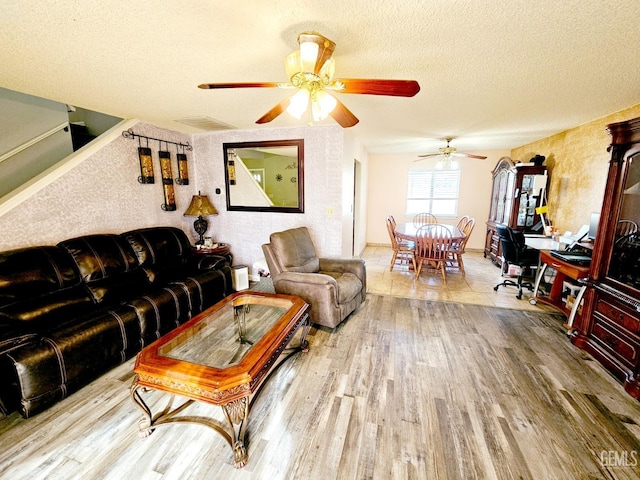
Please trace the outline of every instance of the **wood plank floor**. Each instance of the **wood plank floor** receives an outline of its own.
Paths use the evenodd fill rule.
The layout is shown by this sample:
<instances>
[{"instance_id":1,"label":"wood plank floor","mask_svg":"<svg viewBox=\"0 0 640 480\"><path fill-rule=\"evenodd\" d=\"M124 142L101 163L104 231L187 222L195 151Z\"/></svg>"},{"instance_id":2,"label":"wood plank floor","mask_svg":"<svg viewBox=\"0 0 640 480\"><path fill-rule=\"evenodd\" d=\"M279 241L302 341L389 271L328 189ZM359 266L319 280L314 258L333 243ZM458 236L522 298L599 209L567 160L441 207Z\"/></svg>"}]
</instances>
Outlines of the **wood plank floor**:
<instances>
[{"instance_id":1,"label":"wood plank floor","mask_svg":"<svg viewBox=\"0 0 640 480\"><path fill-rule=\"evenodd\" d=\"M323 479L640 479L640 403L626 395L619 384L596 362L569 343L562 328L563 317L544 313L369 294L362 308L334 331L313 328L308 336L312 349L289 360L272 378L255 405L248 428L249 462L242 471L232 468L231 451L218 434L202 426L179 424L162 426L146 439L137 436L137 424L141 416L129 397L132 361L127 362L47 411L25 421L16 414L0 419L0 479ZM198 405L197 413L221 416L217 409Z\"/></svg>"}]
</instances>

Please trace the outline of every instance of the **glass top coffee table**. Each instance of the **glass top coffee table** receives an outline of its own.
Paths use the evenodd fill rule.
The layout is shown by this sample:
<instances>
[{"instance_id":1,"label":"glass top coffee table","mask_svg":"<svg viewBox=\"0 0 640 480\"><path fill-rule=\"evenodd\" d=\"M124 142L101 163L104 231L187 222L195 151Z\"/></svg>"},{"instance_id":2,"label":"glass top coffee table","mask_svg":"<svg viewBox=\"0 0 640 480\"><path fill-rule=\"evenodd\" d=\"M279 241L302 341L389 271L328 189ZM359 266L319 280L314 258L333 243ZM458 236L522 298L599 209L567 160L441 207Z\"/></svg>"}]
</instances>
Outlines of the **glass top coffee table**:
<instances>
[{"instance_id":1,"label":"glass top coffee table","mask_svg":"<svg viewBox=\"0 0 640 480\"><path fill-rule=\"evenodd\" d=\"M233 463L236 468L245 467L248 457L244 438L250 408L265 381L282 362L298 351L307 351L306 335L309 328L308 304L296 296L246 291L232 294L142 350L137 357L134 369L135 374L131 389L131 398L145 414L139 425L140 436L148 436L160 425L179 422L198 423L212 428L224 437L233 450ZM212 418L182 414L195 401L222 406L227 425ZM151 389L171 394L167 406L155 415L142 397ZM294 347L287 346L301 326L300 343ZM183 397L181 405L174 406L175 395Z\"/></svg>"}]
</instances>

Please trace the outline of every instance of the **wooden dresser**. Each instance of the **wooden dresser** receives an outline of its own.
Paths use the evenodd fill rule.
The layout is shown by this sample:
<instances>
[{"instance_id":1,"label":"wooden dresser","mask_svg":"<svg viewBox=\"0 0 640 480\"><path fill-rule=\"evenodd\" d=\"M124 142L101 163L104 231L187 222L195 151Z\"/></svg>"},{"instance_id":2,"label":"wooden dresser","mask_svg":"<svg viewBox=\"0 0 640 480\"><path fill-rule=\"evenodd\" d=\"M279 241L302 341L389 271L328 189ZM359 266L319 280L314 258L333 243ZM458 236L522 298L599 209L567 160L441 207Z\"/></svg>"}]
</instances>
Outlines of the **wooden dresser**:
<instances>
[{"instance_id":1,"label":"wooden dresser","mask_svg":"<svg viewBox=\"0 0 640 480\"><path fill-rule=\"evenodd\" d=\"M577 329L572 336L572 342L590 353L623 382L625 390L635 398L640 398L640 232L629 227L640 223L640 118L609 125L608 130L612 139L609 149L611 157L600 222L595 240L582 314L575 325Z\"/></svg>"}]
</instances>

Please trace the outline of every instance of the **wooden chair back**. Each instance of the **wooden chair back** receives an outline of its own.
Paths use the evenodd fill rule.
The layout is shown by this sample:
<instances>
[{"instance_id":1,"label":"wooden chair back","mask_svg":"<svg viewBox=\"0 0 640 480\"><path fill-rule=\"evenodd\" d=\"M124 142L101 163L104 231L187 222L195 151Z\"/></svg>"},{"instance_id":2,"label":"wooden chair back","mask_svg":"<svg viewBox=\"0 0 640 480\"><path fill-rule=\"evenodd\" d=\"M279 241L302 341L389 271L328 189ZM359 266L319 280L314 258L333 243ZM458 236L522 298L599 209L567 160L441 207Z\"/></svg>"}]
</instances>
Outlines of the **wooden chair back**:
<instances>
[{"instance_id":1,"label":"wooden chair back","mask_svg":"<svg viewBox=\"0 0 640 480\"><path fill-rule=\"evenodd\" d=\"M463 215L459 220L456 226L462 231L464 231L464 229L467 223L469 222L470 218L468 215Z\"/></svg>"},{"instance_id":2,"label":"wooden chair back","mask_svg":"<svg viewBox=\"0 0 640 480\"><path fill-rule=\"evenodd\" d=\"M475 218L469 218L462 230L465 235L465 237L460 243L460 253L464 253L465 248L467 243L474 228L475 224Z\"/></svg>"},{"instance_id":3,"label":"wooden chair back","mask_svg":"<svg viewBox=\"0 0 640 480\"><path fill-rule=\"evenodd\" d=\"M442 225L435 224L433 225L425 225L418 230L416 238L416 257L417 257L429 262L437 262L446 260L452 245L452 236L449 229Z\"/></svg>"},{"instance_id":4,"label":"wooden chair back","mask_svg":"<svg viewBox=\"0 0 640 480\"><path fill-rule=\"evenodd\" d=\"M635 222L628 220L619 220L616 226L616 237L622 237L630 235L636 233L638 230L638 226Z\"/></svg>"},{"instance_id":5,"label":"wooden chair back","mask_svg":"<svg viewBox=\"0 0 640 480\"><path fill-rule=\"evenodd\" d=\"M391 244L393 250L396 251L398 250L398 244L397 239L395 233L395 227L393 223L393 217L389 215L386 219L386 223L389 236L390 236Z\"/></svg>"},{"instance_id":6,"label":"wooden chair back","mask_svg":"<svg viewBox=\"0 0 640 480\"><path fill-rule=\"evenodd\" d=\"M437 224L438 222L437 218L433 215L429 213L420 213L415 215L413 221L414 226L419 227L423 225L433 224Z\"/></svg>"}]
</instances>

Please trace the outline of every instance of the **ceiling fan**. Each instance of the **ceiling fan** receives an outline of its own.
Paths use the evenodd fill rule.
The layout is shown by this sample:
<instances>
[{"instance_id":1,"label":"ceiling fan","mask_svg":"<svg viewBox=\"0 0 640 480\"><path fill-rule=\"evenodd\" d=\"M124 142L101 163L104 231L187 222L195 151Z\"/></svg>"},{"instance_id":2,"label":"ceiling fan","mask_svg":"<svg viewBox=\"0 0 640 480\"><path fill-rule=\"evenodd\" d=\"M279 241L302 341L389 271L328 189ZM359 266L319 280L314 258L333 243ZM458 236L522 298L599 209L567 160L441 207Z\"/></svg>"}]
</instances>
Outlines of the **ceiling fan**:
<instances>
[{"instance_id":1,"label":"ceiling fan","mask_svg":"<svg viewBox=\"0 0 640 480\"><path fill-rule=\"evenodd\" d=\"M470 154L462 152L457 152L456 148L450 146L450 142L454 138L446 138L447 146L439 149L439 153L434 153L419 155L420 158L425 158L437 156L452 157L463 157L479 159L483 160L487 158L486 156L482 156Z\"/></svg>"},{"instance_id":2,"label":"ceiling fan","mask_svg":"<svg viewBox=\"0 0 640 480\"><path fill-rule=\"evenodd\" d=\"M420 89L419 84L414 80L354 79L334 79L335 61L332 57L336 44L322 35L314 32L303 32L298 37L299 49L290 54L286 59L286 72L290 82L257 82L211 83L199 84L201 89L251 88L298 88L296 93L284 99L255 122L259 124L269 123L285 111L300 119L311 103L311 114L314 121L320 121L330 116L345 129L355 125L359 122L357 117L331 93L361 94L409 97L416 95Z\"/></svg>"},{"instance_id":3,"label":"ceiling fan","mask_svg":"<svg viewBox=\"0 0 640 480\"><path fill-rule=\"evenodd\" d=\"M456 148L450 146L451 137L445 139L447 143L447 147L440 148L438 153L434 153L419 155L419 159L414 161L419 161L423 159L431 157L441 156L444 158L436 164L435 168L439 170L458 170L458 165L456 161L451 158L454 157L463 157L479 159L483 160L487 158L486 156L475 155L462 152L457 152Z\"/></svg>"}]
</instances>

